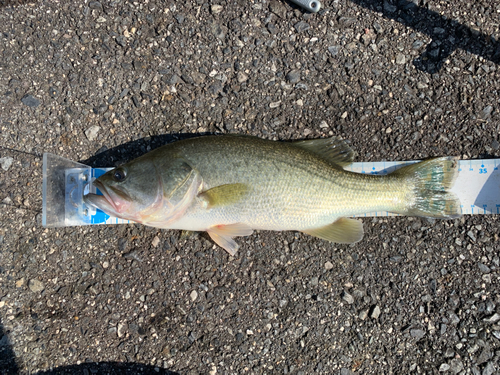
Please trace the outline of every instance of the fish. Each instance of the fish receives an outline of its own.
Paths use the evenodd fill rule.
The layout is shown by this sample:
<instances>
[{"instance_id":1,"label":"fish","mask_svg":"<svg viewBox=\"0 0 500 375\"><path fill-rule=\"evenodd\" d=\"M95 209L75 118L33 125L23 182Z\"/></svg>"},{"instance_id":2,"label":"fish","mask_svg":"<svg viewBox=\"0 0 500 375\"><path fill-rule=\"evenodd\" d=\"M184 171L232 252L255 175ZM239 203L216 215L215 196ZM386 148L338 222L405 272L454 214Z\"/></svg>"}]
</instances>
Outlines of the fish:
<instances>
[{"instance_id":1,"label":"fish","mask_svg":"<svg viewBox=\"0 0 500 375\"><path fill-rule=\"evenodd\" d=\"M159 228L199 232L205 230L214 242L234 257L239 246L233 238L251 235L254 230L297 231L335 243L355 243L363 239L363 223L351 216L378 211L386 211L402 215L448 219L460 217L460 200L450 191L458 174L458 157L437 157L404 166L387 175L374 175L350 172L345 169L357 156L346 141L338 137L287 142L273 141L245 135L218 135L197 137L174 142L160 147L105 173L93 182L102 195L88 194L84 196L85 203L98 208L112 216Z\"/></svg>"}]
</instances>

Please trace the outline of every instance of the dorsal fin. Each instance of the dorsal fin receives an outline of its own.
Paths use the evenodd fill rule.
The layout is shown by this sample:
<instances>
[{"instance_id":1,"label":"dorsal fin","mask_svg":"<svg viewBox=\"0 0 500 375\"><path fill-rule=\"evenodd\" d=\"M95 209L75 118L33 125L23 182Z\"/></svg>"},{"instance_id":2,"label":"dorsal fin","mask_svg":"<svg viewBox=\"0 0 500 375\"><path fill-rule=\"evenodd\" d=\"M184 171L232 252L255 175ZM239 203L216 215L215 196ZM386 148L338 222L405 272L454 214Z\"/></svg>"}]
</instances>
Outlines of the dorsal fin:
<instances>
[{"instance_id":1,"label":"dorsal fin","mask_svg":"<svg viewBox=\"0 0 500 375\"><path fill-rule=\"evenodd\" d=\"M292 142L292 145L305 149L320 156L326 160L339 166L344 167L352 163L356 154L346 142L339 137L332 137L330 138L298 141Z\"/></svg>"}]
</instances>

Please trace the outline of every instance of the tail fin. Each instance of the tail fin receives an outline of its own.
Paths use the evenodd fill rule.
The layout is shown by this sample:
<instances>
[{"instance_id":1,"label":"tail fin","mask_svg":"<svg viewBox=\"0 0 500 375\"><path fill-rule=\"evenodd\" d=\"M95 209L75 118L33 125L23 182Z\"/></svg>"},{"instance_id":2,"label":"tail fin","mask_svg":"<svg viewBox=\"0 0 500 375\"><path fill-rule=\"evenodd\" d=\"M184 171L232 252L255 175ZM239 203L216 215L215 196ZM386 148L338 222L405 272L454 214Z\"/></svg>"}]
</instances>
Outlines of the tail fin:
<instances>
[{"instance_id":1,"label":"tail fin","mask_svg":"<svg viewBox=\"0 0 500 375\"><path fill-rule=\"evenodd\" d=\"M412 216L417 216L439 218L455 218L461 215L460 202L456 195L448 191L452 188L458 173L458 158L454 157L440 157L413 164L397 170L393 173L409 181L413 184L414 194L414 202L404 214Z\"/></svg>"}]
</instances>

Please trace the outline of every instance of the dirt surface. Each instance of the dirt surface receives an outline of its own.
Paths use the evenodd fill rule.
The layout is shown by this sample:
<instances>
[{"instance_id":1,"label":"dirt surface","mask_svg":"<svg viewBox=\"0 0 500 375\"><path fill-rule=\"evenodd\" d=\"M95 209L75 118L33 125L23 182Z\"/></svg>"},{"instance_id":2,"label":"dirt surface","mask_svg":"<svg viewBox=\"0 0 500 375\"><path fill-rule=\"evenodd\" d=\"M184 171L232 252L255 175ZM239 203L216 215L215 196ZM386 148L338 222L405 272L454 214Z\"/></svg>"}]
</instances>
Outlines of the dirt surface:
<instances>
[{"instance_id":1,"label":"dirt surface","mask_svg":"<svg viewBox=\"0 0 500 375\"><path fill-rule=\"evenodd\" d=\"M41 224L42 153L49 152L96 166L115 166L164 143L193 134L240 133L278 140L343 136L358 153L357 161L408 160L448 154L470 159L500 157L500 94L499 43L500 3L493 1L370 1L324 0L320 14L309 14L285 0L79 1L0 2L0 203L0 321L0 373L57 373L300 374L494 374L500 372L499 216L467 216L451 221L433 221L417 218L363 218L366 233L362 242L352 246L332 244L297 233L258 232L239 241L242 247L233 258L203 235L181 240L180 233L133 225L44 229Z\"/></svg>"}]
</instances>

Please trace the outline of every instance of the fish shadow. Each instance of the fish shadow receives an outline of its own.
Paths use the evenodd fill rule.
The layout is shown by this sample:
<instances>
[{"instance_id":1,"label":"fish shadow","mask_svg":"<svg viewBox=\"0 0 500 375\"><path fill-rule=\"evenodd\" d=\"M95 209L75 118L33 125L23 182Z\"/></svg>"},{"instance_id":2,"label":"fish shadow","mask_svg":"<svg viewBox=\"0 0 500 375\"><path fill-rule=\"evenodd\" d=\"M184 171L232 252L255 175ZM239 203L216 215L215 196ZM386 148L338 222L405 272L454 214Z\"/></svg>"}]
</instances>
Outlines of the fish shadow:
<instances>
[{"instance_id":1,"label":"fish shadow","mask_svg":"<svg viewBox=\"0 0 500 375\"><path fill-rule=\"evenodd\" d=\"M486 182L480 191L474 202L474 205L481 208L491 207L495 207L497 209L492 214L499 214L500 208L500 204L496 204L499 202L500 190L500 171L497 166L488 178Z\"/></svg>"},{"instance_id":2,"label":"fish shadow","mask_svg":"<svg viewBox=\"0 0 500 375\"><path fill-rule=\"evenodd\" d=\"M98 168L115 167L125 163L164 145L177 141L192 138L209 135L214 135L217 133L208 132L203 133L187 133L169 134L157 135L143 138L125 143L109 149L105 146L101 147L97 154L85 160L79 161L81 163L89 166L93 168Z\"/></svg>"}]
</instances>

